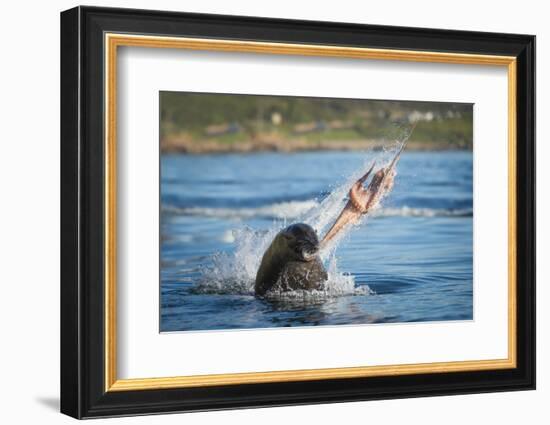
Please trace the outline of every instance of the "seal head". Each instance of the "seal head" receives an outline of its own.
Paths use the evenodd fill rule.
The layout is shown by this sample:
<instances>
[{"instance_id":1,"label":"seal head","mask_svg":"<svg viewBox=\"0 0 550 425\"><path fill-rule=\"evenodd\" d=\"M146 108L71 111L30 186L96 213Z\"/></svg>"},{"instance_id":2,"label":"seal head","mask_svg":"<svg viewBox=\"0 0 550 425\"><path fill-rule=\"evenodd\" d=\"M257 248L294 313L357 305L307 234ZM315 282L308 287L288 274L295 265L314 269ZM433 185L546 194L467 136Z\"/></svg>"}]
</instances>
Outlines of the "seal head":
<instances>
[{"instance_id":1,"label":"seal head","mask_svg":"<svg viewBox=\"0 0 550 425\"><path fill-rule=\"evenodd\" d=\"M297 261L312 261L317 255L319 247L319 241L315 230L309 225L302 223L298 223L289 226L280 233L286 243L281 245L291 251L290 256Z\"/></svg>"},{"instance_id":2,"label":"seal head","mask_svg":"<svg viewBox=\"0 0 550 425\"><path fill-rule=\"evenodd\" d=\"M289 226L278 233L264 254L255 281L255 294L262 296L273 290L282 291L318 289L327 278L325 269L318 255L319 245L318 236L312 227L303 223L298 223Z\"/></svg>"}]
</instances>

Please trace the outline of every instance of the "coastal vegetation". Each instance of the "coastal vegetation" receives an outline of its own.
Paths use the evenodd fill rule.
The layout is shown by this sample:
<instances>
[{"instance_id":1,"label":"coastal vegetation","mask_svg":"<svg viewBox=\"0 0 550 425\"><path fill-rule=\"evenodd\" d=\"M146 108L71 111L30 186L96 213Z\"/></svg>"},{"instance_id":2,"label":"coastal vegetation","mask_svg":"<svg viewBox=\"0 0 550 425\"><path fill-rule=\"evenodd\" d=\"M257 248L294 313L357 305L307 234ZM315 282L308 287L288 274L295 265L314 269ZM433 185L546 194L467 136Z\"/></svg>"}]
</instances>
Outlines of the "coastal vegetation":
<instances>
[{"instance_id":1,"label":"coastal vegetation","mask_svg":"<svg viewBox=\"0 0 550 425\"><path fill-rule=\"evenodd\" d=\"M473 136L473 108L471 104L453 103L397 101L247 95L169 92L160 92L160 142L162 152L211 153L222 152L289 151L320 150L346 150L377 149L392 141L395 135L406 126L417 123L407 149L430 150L471 149Z\"/></svg>"}]
</instances>

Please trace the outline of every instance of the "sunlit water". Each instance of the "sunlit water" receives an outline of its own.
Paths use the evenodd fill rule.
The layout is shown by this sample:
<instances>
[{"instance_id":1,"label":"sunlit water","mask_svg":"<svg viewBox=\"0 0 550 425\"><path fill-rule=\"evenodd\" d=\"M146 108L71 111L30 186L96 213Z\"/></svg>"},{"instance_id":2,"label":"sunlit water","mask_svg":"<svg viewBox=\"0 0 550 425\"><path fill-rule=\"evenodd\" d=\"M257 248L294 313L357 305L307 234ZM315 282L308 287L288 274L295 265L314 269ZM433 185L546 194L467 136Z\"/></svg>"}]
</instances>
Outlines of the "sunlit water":
<instances>
[{"instance_id":1,"label":"sunlit water","mask_svg":"<svg viewBox=\"0 0 550 425\"><path fill-rule=\"evenodd\" d=\"M398 166L395 188L378 209L333 244L322 256L330 275L325 290L312 293L293 293L284 299L262 300L253 296L254 277L262 255L272 238L284 226L298 221L310 223L322 236L343 206L349 186L375 158L382 164L389 154L348 152L269 153L218 155L164 155L161 162L161 331L174 331L427 321L467 320L473 317L472 256L472 154L468 152L405 152Z\"/></svg>"}]
</instances>

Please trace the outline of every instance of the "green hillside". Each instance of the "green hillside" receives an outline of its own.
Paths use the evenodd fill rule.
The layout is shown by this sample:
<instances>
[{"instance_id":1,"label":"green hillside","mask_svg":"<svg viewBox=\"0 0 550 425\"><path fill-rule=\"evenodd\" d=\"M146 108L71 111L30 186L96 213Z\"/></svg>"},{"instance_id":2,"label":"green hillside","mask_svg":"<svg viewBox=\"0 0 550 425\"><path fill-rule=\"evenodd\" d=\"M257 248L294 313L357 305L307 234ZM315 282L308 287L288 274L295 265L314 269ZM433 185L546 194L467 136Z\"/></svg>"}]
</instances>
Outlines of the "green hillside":
<instances>
[{"instance_id":1,"label":"green hillside","mask_svg":"<svg viewBox=\"0 0 550 425\"><path fill-rule=\"evenodd\" d=\"M206 152L239 150L250 151L260 150L329 149L342 147L346 149L361 148L365 145L379 144L392 139L396 127L418 122L410 145L425 149L472 149L473 112L471 104L461 104L426 102L382 101L371 100L218 94L160 92L161 146L164 151Z\"/></svg>"}]
</instances>

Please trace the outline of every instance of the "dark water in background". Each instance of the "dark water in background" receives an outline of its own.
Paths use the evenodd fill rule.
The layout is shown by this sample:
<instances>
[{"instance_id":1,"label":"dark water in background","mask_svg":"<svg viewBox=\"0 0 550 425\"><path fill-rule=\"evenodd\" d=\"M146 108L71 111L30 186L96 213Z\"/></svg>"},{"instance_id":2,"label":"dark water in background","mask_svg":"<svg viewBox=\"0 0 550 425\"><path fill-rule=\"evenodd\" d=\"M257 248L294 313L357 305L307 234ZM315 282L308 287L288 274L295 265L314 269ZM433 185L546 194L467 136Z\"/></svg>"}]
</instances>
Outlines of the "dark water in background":
<instances>
[{"instance_id":1,"label":"dark water in background","mask_svg":"<svg viewBox=\"0 0 550 425\"><path fill-rule=\"evenodd\" d=\"M395 187L381 210L347 235L338 246L335 255L338 271L348 273L354 278L354 287L373 290L335 296L312 302L270 302L257 299L239 283L233 288L232 281L251 281L263 250L249 230L236 235L234 230L247 226L255 231L276 230L320 209L319 204L336 186L348 187L344 182L353 173L364 169L365 159L375 157L374 153L345 152L271 153L216 155L164 155L161 160L161 331L172 331L425 321L464 320L473 319L472 249L472 152L405 152L399 164ZM238 251L238 259L231 258L244 237L248 246ZM227 253L221 257L212 255L217 252ZM209 279L218 283L209 287Z\"/></svg>"}]
</instances>

